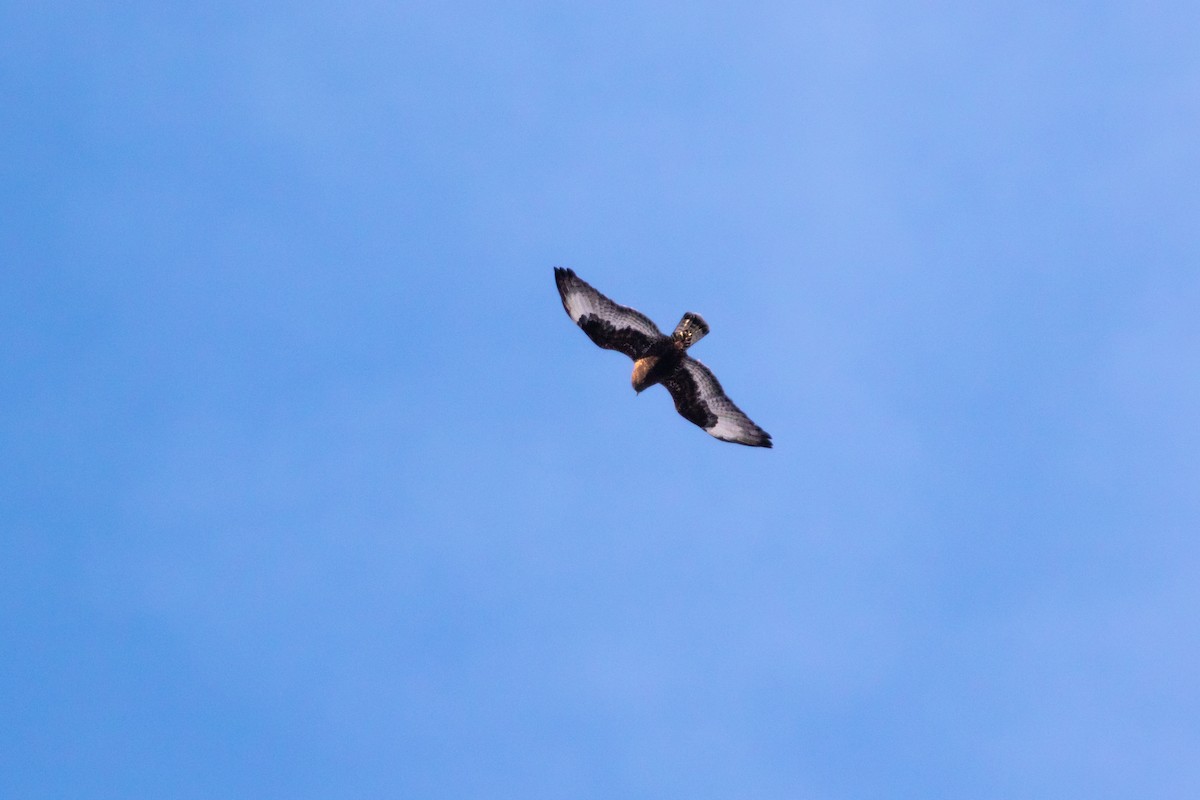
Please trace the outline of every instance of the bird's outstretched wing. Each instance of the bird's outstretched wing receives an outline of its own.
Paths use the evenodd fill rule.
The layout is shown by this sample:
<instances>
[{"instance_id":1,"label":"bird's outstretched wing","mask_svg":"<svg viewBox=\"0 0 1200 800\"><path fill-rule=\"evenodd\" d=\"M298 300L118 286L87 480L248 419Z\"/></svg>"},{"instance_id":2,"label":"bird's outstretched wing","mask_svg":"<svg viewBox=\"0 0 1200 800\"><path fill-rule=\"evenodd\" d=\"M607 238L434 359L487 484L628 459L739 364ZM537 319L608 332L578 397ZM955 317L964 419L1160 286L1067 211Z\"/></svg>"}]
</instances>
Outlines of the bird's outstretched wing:
<instances>
[{"instance_id":1,"label":"bird's outstretched wing","mask_svg":"<svg viewBox=\"0 0 1200 800\"><path fill-rule=\"evenodd\" d=\"M571 319L579 325L593 342L602 348L619 351L634 359L639 359L647 355L654 344L665 337L650 319L636 310L617 304L599 292L569 269L555 267L555 279L564 307Z\"/></svg>"},{"instance_id":2,"label":"bird's outstretched wing","mask_svg":"<svg viewBox=\"0 0 1200 800\"><path fill-rule=\"evenodd\" d=\"M705 365L689 356L685 356L675 371L662 382L673 398L677 411L686 419L702 428L711 435L724 441L768 448L772 447L771 437L744 414L726 395L717 379Z\"/></svg>"}]
</instances>

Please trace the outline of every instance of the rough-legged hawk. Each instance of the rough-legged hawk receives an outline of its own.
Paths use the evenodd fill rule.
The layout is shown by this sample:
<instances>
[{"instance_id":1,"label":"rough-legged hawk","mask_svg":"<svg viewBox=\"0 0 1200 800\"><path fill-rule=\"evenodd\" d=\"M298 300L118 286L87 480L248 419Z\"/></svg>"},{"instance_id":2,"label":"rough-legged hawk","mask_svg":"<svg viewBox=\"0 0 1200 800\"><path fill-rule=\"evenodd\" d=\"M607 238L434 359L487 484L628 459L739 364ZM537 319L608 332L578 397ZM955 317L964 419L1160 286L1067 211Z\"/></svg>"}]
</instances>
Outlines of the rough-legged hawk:
<instances>
[{"instance_id":1,"label":"rough-legged hawk","mask_svg":"<svg viewBox=\"0 0 1200 800\"><path fill-rule=\"evenodd\" d=\"M720 440L758 447L772 447L771 437L748 418L725 394L719 382L709 369L686 353L687 349L706 335L710 330L703 318L692 312L685 313L671 336L664 335L649 318L635 310L615 303L578 277L573 270L555 267L555 277L565 310L594 343L603 348L618 351L634 359L632 386L638 393L659 382L671 393L677 411L686 419Z\"/></svg>"}]
</instances>

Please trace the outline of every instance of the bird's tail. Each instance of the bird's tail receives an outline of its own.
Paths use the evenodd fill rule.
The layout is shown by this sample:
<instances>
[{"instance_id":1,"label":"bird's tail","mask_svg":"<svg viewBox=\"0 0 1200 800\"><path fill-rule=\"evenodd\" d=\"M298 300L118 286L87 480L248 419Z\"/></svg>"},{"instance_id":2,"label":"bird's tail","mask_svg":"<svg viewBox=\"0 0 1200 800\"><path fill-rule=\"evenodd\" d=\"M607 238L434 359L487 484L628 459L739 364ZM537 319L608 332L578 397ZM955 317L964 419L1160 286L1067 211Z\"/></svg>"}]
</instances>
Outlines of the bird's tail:
<instances>
[{"instance_id":1,"label":"bird's tail","mask_svg":"<svg viewBox=\"0 0 1200 800\"><path fill-rule=\"evenodd\" d=\"M672 337L681 349L685 350L709 333L710 327L701 316L693 312L687 312L683 316L673 333Z\"/></svg>"}]
</instances>

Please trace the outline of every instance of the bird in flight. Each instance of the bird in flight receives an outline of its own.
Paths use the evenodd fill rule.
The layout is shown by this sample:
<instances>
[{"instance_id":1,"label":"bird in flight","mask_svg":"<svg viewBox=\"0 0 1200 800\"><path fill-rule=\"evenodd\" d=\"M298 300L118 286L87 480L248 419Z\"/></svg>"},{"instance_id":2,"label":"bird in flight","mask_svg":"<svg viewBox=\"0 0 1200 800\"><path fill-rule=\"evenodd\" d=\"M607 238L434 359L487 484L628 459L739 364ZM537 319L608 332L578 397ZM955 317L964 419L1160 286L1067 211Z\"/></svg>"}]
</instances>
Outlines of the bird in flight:
<instances>
[{"instance_id":1,"label":"bird in flight","mask_svg":"<svg viewBox=\"0 0 1200 800\"><path fill-rule=\"evenodd\" d=\"M680 415L722 441L767 448L772 447L771 437L744 414L726 395L717 379L705 365L686 354L687 349L709 333L710 329L702 317L692 312L685 313L671 336L664 335L650 319L634 309L617 304L577 276L573 270L555 267L555 280L566 312L597 346L623 353L634 360L632 384L637 394L655 384L661 384L668 390Z\"/></svg>"}]
</instances>

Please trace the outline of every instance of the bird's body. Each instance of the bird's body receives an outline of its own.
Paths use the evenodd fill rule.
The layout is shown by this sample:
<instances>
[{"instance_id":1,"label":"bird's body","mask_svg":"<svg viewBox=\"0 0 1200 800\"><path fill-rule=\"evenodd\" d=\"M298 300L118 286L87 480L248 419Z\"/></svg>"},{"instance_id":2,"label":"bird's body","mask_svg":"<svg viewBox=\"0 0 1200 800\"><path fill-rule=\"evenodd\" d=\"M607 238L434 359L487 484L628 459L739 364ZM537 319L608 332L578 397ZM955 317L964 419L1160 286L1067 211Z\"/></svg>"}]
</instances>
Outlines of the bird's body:
<instances>
[{"instance_id":1,"label":"bird's body","mask_svg":"<svg viewBox=\"0 0 1200 800\"><path fill-rule=\"evenodd\" d=\"M751 446L772 447L771 437L741 412L725 394L715 376L701 363L687 354L687 349L709 333L710 327L698 314L686 312L671 336L664 335L650 319L636 310L617 304L593 288L569 269L555 268L556 282L565 310L594 343L603 348L622 352L635 361L631 380L634 390L639 393L656 384L661 384L669 391L680 414L718 439Z\"/></svg>"}]
</instances>

